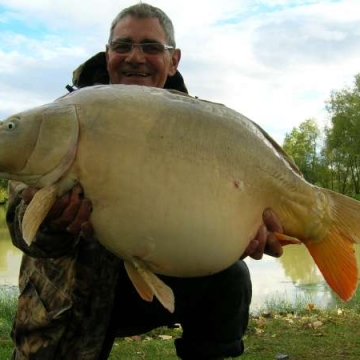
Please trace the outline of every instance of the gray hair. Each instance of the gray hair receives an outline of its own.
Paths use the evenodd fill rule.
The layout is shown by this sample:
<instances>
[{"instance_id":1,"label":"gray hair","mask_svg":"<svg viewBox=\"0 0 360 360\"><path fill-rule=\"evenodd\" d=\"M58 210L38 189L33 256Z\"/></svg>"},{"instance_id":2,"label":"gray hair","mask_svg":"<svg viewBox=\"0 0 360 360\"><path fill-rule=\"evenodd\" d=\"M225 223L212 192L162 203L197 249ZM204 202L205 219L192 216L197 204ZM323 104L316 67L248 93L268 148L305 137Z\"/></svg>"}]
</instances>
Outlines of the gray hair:
<instances>
[{"instance_id":1,"label":"gray hair","mask_svg":"<svg viewBox=\"0 0 360 360\"><path fill-rule=\"evenodd\" d=\"M119 21L127 16L131 16L135 18L141 19L146 18L157 18L161 26L164 31L169 45L176 47L174 32L174 28L172 22L168 16L160 9L151 5L144 3L140 3L133 5L122 10L115 18L112 22L110 30L109 43L112 39L113 33L115 28Z\"/></svg>"}]
</instances>

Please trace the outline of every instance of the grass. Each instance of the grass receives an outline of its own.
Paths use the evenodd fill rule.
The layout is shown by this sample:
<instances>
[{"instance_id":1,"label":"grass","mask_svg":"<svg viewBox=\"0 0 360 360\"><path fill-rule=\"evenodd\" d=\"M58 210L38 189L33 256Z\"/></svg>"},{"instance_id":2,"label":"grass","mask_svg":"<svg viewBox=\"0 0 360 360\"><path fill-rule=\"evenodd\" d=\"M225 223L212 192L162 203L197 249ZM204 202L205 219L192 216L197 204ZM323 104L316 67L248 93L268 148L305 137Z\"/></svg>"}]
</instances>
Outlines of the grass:
<instances>
[{"instance_id":1,"label":"grass","mask_svg":"<svg viewBox=\"0 0 360 360\"><path fill-rule=\"evenodd\" d=\"M295 305L283 298L278 297L272 298L255 314L251 316L248 330L245 339L245 353L236 359L252 360L289 359L295 360L306 359L329 360L358 359L360 352L360 292L358 291L355 297L348 303L337 301L328 308L322 308L305 298L298 298ZM174 338L181 336L181 329L159 328L149 333L131 338L117 339L112 350L109 360L177 360L173 343ZM16 304L16 291L10 287L0 287L0 359L10 359L12 346L9 335ZM165 340L161 337L166 334Z\"/></svg>"},{"instance_id":2,"label":"grass","mask_svg":"<svg viewBox=\"0 0 360 360\"><path fill-rule=\"evenodd\" d=\"M1 286L0 289L0 339L4 340L8 338L8 335L10 331L15 313L16 308L17 296L18 290L17 292L17 287L13 286Z\"/></svg>"},{"instance_id":3,"label":"grass","mask_svg":"<svg viewBox=\"0 0 360 360\"><path fill-rule=\"evenodd\" d=\"M335 305L329 308L317 308L316 304L299 300L295 308L282 299L272 299L258 315L252 318L245 340L246 350L242 359L250 360L261 359L276 359L276 356L287 355L289 359L329 359L333 360L348 359L358 359L360 352L360 338L358 334L360 323L360 295L359 290L355 297L348 303L337 301Z\"/></svg>"},{"instance_id":4,"label":"grass","mask_svg":"<svg viewBox=\"0 0 360 360\"><path fill-rule=\"evenodd\" d=\"M1 286L0 289L0 359L7 360L11 358L12 346L9 335L12 326L12 322L15 314L16 309L17 295L17 288L14 286Z\"/></svg>"}]
</instances>

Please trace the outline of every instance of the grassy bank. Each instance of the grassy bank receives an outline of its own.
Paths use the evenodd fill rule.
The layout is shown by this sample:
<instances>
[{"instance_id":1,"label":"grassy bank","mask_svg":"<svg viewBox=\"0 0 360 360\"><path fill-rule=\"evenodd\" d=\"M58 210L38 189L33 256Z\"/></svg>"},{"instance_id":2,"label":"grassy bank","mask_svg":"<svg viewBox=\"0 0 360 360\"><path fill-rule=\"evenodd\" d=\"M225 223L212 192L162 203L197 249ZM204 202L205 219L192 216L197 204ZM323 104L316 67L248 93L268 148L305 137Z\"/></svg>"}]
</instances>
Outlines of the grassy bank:
<instances>
[{"instance_id":1,"label":"grassy bank","mask_svg":"<svg viewBox=\"0 0 360 360\"><path fill-rule=\"evenodd\" d=\"M272 298L257 315L251 316L249 328L245 338L246 353L240 358L245 360L296 359L320 360L325 359L333 360L352 359L359 359L360 349L360 292L358 291L356 296L348 303L339 302L330 308L322 309L318 308L317 304L309 303L306 299L299 300L295 306L283 299L277 298ZM173 342L174 338L181 336L181 329L160 328L141 336L116 340L110 360L135 360L139 359L160 360L177 360L174 349ZM10 288L0 288L0 359L6 360L10 358L12 346L8 335L10 331L16 303L16 293Z\"/></svg>"},{"instance_id":2,"label":"grassy bank","mask_svg":"<svg viewBox=\"0 0 360 360\"><path fill-rule=\"evenodd\" d=\"M17 288L13 286L1 286L0 289L0 360L6 360L10 359L12 349L12 345L10 340L9 335L11 328L13 319L15 314L17 298Z\"/></svg>"}]
</instances>

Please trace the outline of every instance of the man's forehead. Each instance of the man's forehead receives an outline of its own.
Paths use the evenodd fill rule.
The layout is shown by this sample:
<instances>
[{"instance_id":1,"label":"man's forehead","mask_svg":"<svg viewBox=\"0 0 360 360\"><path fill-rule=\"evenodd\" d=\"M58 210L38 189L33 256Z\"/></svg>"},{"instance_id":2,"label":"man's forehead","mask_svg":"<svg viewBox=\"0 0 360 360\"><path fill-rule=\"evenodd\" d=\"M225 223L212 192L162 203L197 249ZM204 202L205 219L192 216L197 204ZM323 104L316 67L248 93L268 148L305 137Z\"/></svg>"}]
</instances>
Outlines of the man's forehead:
<instances>
[{"instance_id":1,"label":"man's forehead","mask_svg":"<svg viewBox=\"0 0 360 360\"><path fill-rule=\"evenodd\" d=\"M114 29L113 35L113 39L124 39L131 40L135 42L142 42L145 40L150 40L150 39L162 42L166 42L166 35L157 18L135 18L131 16L127 16L118 22Z\"/></svg>"}]
</instances>

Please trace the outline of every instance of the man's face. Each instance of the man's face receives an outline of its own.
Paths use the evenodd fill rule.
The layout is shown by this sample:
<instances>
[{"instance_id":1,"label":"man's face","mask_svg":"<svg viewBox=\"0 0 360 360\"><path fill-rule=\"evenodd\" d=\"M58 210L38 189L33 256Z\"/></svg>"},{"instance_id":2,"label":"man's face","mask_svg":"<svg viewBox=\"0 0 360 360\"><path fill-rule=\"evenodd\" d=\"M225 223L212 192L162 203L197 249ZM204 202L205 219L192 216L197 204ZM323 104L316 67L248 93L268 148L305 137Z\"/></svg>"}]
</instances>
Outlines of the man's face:
<instances>
[{"instance_id":1,"label":"man's face","mask_svg":"<svg viewBox=\"0 0 360 360\"><path fill-rule=\"evenodd\" d=\"M115 84L127 84L151 86L162 88L166 81L167 77L175 74L180 58L181 54L179 49L171 50L164 50L160 53L150 54L143 51L139 46L134 46L129 52L119 52L107 45L106 50L107 68L110 78L110 83ZM151 18L139 19L128 16L118 22L113 33L112 41L120 41L137 44L142 43L158 43L168 45L165 34L157 18Z\"/></svg>"}]
</instances>

